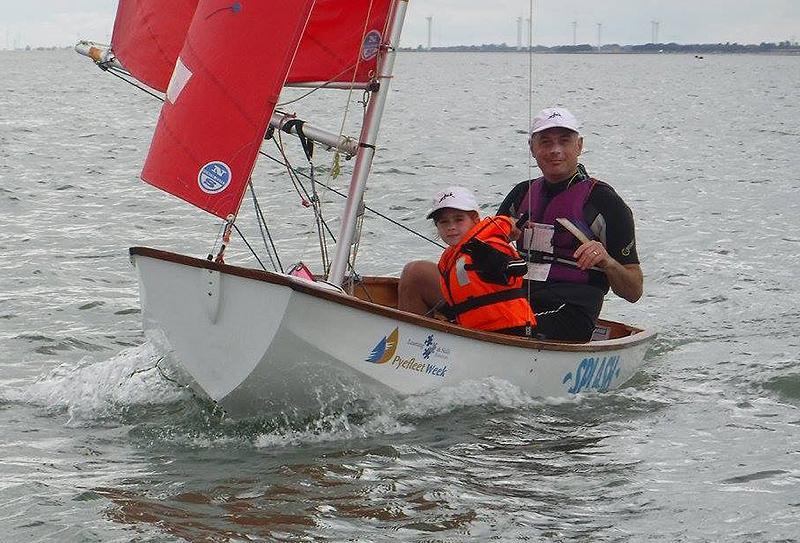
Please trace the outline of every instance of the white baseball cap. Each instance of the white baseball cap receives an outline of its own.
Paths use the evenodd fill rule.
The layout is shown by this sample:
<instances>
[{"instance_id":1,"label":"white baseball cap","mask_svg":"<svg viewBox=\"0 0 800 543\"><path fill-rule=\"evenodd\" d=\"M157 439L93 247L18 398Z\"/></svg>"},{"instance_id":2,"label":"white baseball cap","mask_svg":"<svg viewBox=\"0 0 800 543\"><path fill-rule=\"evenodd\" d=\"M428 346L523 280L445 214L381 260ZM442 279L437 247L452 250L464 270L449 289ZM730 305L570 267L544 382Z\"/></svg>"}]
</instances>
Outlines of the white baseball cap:
<instances>
[{"instance_id":1,"label":"white baseball cap","mask_svg":"<svg viewBox=\"0 0 800 543\"><path fill-rule=\"evenodd\" d=\"M565 108L561 107L546 108L540 111L533 120L530 131L530 135L555 127L563 127L578 133L579 131L579 123L576 117L569 111Z\"/></svg>"},{"instance_id":2,"label":"white baseball cap","mask_svg":"<svg viewBox=\"0 0 800 543\"><path fill-rule=\"evenodd\" d=\"M472 191L466 188L458 186L451 186L442 191L436 193L432 202L432 207L425 218L430 219L435 212L441 209L449 208L466 211L479 211L478 205L475 197Z\"/></svg>"}]
</instances>

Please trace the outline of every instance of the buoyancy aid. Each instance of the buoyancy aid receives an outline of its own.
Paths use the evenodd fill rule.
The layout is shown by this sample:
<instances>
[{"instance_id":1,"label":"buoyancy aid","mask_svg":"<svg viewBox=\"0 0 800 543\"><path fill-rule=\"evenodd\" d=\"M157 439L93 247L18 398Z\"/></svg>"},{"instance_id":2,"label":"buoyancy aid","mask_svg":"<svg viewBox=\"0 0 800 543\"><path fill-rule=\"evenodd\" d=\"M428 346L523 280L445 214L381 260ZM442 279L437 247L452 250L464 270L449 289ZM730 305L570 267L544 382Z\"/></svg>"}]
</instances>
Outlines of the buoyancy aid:
<instances>
[{"instance_id":1,"label":"buoyancy aid","mask_svg":"<svg viewBox=\"0 0 800 543\"><path fill-rule=\"evenodd\" d=\"M449 313L454 316L457 323L468 328L491 331L536 325L536 320L528 301L521 276L504 279L505 283L487 281L481 278L481 274L474 264L472 255L465 251L465 246L474 239L478 240L514 259L519 259L519 253L507 242L514 223L511 218L502 216L487 218L479 222L465 234L458 244L447 248L442 255L438 264L441 291L450 308Z\"/></svg>"},{"instance_id":2,"label":"buoyancy aid","mask_svg":"<svg viewBox=\"0 0 800 543\"><path fill-rule=\"evenodd\" d=\"M531 182L528 190L523 196L516 208L519 215L529 213L531 222L554 226L552 241L552 256L557 258L543 260L552 263L546 280L549 281L585 284L589 282L589 271L580 269L565 262L575 262L573 254L581 244L574 235L556 223L556 218L567 218L585 233L589 239L596 239L586 223L584 216L584 207L594 187L602 182L588 176L570 185L565 190L551 198L547 196L544 178L539 178ZM517 241L518 250L530 261L537 261L536 253L543 248L533 247L534 251L529 255L528 248L523 245L525 239L529 238L530 234L524 235Z\"/></svg>"}]
</instances>

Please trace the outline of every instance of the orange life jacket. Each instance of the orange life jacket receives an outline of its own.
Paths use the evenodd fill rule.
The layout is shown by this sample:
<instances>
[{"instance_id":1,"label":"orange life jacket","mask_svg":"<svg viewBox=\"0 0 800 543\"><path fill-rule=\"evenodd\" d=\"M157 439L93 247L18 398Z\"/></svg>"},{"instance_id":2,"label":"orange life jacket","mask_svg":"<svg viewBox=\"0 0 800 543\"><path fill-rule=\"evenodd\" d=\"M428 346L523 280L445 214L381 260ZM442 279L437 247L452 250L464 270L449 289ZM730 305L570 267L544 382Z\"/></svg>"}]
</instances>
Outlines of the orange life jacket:
<instances>
[{"instance_id":1,"label":"orange life jacket","mask_svg":"<svg viewBox=\"0 0 800 543\"><path fill-rule=\"evenodd\" d=\"M438 264L441 291L455 317L457 323L465 327L482 330L493 331L526 326L535 326L536 320L524 291L522 277L511 277L506 285L490 283L481 279L476 270L472 269L472 257L461 249L474 237L514 259L520 259L519 254L509 243L508 238L514 223L509 217L497 216L484 219L471 228L457 244L446 249L442 255Z\"/></svg>"}]
</instances>

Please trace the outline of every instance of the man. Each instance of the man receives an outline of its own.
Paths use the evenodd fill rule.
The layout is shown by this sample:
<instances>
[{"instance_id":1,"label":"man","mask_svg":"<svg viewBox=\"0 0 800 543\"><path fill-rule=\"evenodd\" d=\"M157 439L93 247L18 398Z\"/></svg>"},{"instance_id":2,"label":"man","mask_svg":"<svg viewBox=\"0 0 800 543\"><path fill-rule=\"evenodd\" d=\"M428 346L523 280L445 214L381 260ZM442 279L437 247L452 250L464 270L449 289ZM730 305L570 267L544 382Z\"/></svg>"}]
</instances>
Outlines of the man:
<instances>
[{"instance_id":1,"label":"man","mask_svg":"<svg viewBox=\"0 0 800 543\"><path fill-rule=\"evenodd\" d=\"M529 214L527 226L518 244L519 251L529 257L528 285L531 304L537 315L536 336L543 338L588 341L591 337L609 286L614 293L631 302L636 302L642 296L643 278L636 250L634 223L631 211L611 186L590 177L578 160L583 144L577 119L564 107L542 109L533 120L529 142L531 151L542 173L542 177L516 185L501 204L497 214L518 217ZM582 242L557 220L567 218L585 234Z\"/></svg>"},{"instance_id":2,"label":"man","mask_svg":"<svg viewBox=\"0 0 800 543\"><path fill-rule=\"evenodd\" d=\"M537 338L588 341L591 337L609 286L616 294L631 302L637 301L642 295L643 278L636 250L633 217L629 208L610 186L591 178L578 160L583 144L577 119L565 108L547 108L538 113L532 124L529 143L531 151L543 175L537 179L520 183L514 187L499 207L497 214L519 218L529 214L527 226L518 242L518 250L530 261L526 284L537 322L532 334ZM400 279L398 308L422 314L441 302L436 266L432 262L416 261L406 265ZM589 241L581 242L558 222L559 217L567 219L587 236Z\"/></svg>"}]
</instances>

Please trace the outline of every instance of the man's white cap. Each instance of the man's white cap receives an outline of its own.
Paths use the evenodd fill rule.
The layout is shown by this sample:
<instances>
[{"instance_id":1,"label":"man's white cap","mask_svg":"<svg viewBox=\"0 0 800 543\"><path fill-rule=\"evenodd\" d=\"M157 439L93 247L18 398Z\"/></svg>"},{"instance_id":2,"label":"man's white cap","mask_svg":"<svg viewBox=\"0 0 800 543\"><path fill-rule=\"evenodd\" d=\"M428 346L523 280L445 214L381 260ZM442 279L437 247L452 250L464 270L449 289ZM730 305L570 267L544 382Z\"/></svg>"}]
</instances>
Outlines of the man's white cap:
<instances>
[{"instance_id":1,"label":"man's white cap","mask_svg":"<svg viewBox=\"0 0 800 543\"><path fill-rule=\"evenodd\" d=\"M532 135L550 128L559 127L566 128L577 133L579 132L579 124L577 118L565 108L561 107L554 107L550 108L546 108L540 111L533 120L530 131L530 135Z\"/></svg>"},{"instance_id":2,"label":"man's white cap","mask_svg":"<svg viewBox=\"0 0 800 543\"><path fill-rule=\"evenodd\" d=\"M463 187L457 186L451 186L442 191L438 192L433 198L432 207L425 218L430 219L435 212L441 209L449 208L466 211L479 211L478 205L475 197L472 191Z\"/></svg>"}]
</instances>

